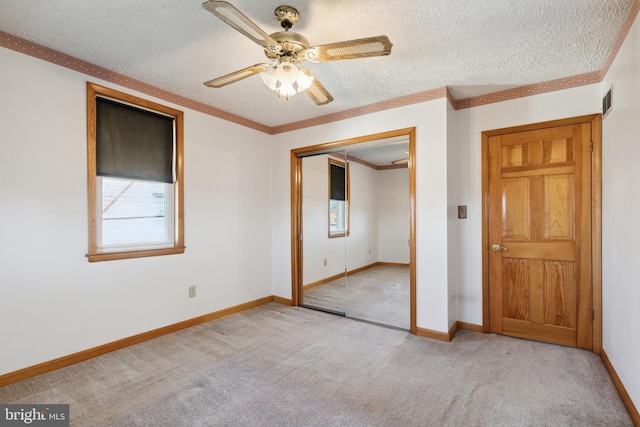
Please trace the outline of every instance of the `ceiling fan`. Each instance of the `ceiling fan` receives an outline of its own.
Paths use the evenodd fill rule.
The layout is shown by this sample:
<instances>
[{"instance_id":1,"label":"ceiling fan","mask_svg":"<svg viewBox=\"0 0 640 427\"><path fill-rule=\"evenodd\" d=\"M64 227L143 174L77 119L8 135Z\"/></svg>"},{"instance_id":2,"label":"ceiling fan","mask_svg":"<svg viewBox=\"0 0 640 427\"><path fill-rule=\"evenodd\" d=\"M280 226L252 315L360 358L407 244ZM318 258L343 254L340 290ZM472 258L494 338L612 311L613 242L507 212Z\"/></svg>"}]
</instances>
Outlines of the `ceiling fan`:
<instances>
[{"instance_id":1,"label":"ceiling fan","mask_svg":"<svg viewBox=\"0 0 640 427\"><path fill-rule=\"evenodd\" d=\"M385 35L309 47L307 38L290 30L300 17L298 11L290 6L279 6L273 11L283 30L269 35L228 2L222 1L206 1L202 6L217 17L262 47L266 56L272 62L256 64L204 83L208 87L219 88L260 73L266 85L287 99L296 93L304 91L318 105L326 105L334 99L321 83L307 70L296 65L308 59L311 63L389 55L393 46Z\"/></svg>"}]
</instances>

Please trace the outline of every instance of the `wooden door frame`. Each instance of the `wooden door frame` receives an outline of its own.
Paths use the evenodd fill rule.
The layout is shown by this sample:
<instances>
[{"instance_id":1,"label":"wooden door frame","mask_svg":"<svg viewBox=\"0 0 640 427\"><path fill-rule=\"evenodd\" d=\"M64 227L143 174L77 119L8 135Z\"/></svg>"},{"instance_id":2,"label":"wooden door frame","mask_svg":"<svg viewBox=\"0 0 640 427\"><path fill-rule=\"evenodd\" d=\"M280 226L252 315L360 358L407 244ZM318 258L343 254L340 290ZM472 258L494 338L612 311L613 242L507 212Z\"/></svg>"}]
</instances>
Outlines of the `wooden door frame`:
<instances>
[{"instance_id":1,"label":"wooden door frame","mask_svg":"<svg viewBox=\"0 0 640 427\"><path fill-rule=\"evenodd\" d=\"M589 123L591 127L592 150L591 163L591 222L592 244L591 259L592 281L593 336L592 345L592 352L600 354L602 347L602 258L601 254L602 242L602 210L601 203L602 199L601 172L602 137L601 132L602 119L601 114L595 114L532 124L486 131L482 132L482 272L483 320L482 331L486 333L490 332L489 275L489 202L489 168L488 147L489 137L518 132L530 131L539 129L584 123Z\"/></svg>"},{"instance_id":2,"label":"wooden door frame","mask_svg":"<svg viewBox=\"0 0 640 427\"><path fill-rule=\"evenodd\" d=\"M300 243L302 234L302 159L300 155L312 152L319 152L360 143L395 137L405 135L409 137L409 161L408 166L409 170L410 204L410 333L417 334L416 313L416 204L415 165L415 127L411 127L326 143L291 150L290 158L291 166L291 250L292 272L292 302L295 307L302 303L302 253L303 249Z\"/></svg>"}]
</instances>

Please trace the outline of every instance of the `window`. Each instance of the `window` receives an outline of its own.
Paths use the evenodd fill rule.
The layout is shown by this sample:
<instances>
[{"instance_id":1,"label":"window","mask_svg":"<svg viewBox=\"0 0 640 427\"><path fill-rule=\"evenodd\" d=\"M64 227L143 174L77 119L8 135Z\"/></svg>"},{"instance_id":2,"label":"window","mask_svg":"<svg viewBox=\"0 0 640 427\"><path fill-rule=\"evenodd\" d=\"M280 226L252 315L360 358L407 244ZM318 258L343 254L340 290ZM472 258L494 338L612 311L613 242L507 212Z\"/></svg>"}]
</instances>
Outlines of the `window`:
<instances>
[{"instance_id":1,"label":"window","mask_svg":"<svg viewBox=\"0 0 640 427\"><path fill-rule=\"evenodd\" d=\"M90 262L150 256L184 253L183 152L183 112L88 82L87 89L89 248L88 257Z\"/></svg>"},{"instance_id":2,"label":"window","mask_svg":"<svg viewBox=\"0 0 640 427\"><path fill-rule=\"evenodd\" d=\"M329 158L329 237L343 237L349 234L349 181L348 164Z\"/></svg>"}]
</instances>

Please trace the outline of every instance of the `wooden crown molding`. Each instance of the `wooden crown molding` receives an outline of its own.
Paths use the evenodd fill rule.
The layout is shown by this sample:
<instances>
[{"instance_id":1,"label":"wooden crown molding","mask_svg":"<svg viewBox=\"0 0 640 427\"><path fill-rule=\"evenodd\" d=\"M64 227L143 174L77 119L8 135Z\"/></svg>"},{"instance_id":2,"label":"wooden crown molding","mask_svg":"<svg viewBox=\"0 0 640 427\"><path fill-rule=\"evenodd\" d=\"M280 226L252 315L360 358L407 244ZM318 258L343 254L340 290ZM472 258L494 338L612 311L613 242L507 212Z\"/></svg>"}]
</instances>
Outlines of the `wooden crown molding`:
<instances>
[{"instance_id":1,"label":"wooden crown molding","mask_svg":"<svg viewBox=\"0 0 640 427\"><path fill-rule=\"evenodd\" d=\"M152 96L165 101L247 127L270 134L272 133L272 128L250 120L202 103L164 90L151 85L104 68L63 53L29 41L16 37L4 32L0 31L0 46L91 76Z\"/></svg>"},{"instance_id":2,"label":"wooden crown molding","mask_svg":"<svg viewBox=\"0 0 640 427\"><path fill-rule=\"evenodd\" d=\"M348 119L359 116L446 97L455 110L470 108L545 93L598 83L602 81L616 56L640 10L640 0L634 0L619 34L601 70L555 80L523 86L498 92L460 100L454 98L448 87L442 87L323 116L273 127L268 126L202 103L161 89L148 84L32 42L22 39L0 31L0 46L80 72L160 99L268 134L273 135Z\"/></svg>"}]
</instances>

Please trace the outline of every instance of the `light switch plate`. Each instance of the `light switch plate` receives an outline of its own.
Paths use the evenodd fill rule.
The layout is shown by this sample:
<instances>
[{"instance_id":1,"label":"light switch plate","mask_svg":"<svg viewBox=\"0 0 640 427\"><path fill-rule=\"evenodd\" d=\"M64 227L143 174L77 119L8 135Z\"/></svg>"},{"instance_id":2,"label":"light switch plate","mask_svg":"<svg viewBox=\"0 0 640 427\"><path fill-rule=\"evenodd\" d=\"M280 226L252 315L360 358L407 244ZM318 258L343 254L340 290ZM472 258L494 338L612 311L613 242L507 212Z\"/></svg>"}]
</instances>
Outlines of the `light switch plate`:
<instances>
[{"instance_id":1,"label":"light switch plate","mask_svg":"<svg viewBox=\"0 0 640 427\"><path fill-rule=\"evenodd\" d=\"M467 217L467 206L465 205L460 205L462 206L458 206L458 218L461 219L466 219Z\"/></svg>"}]
</instances>

